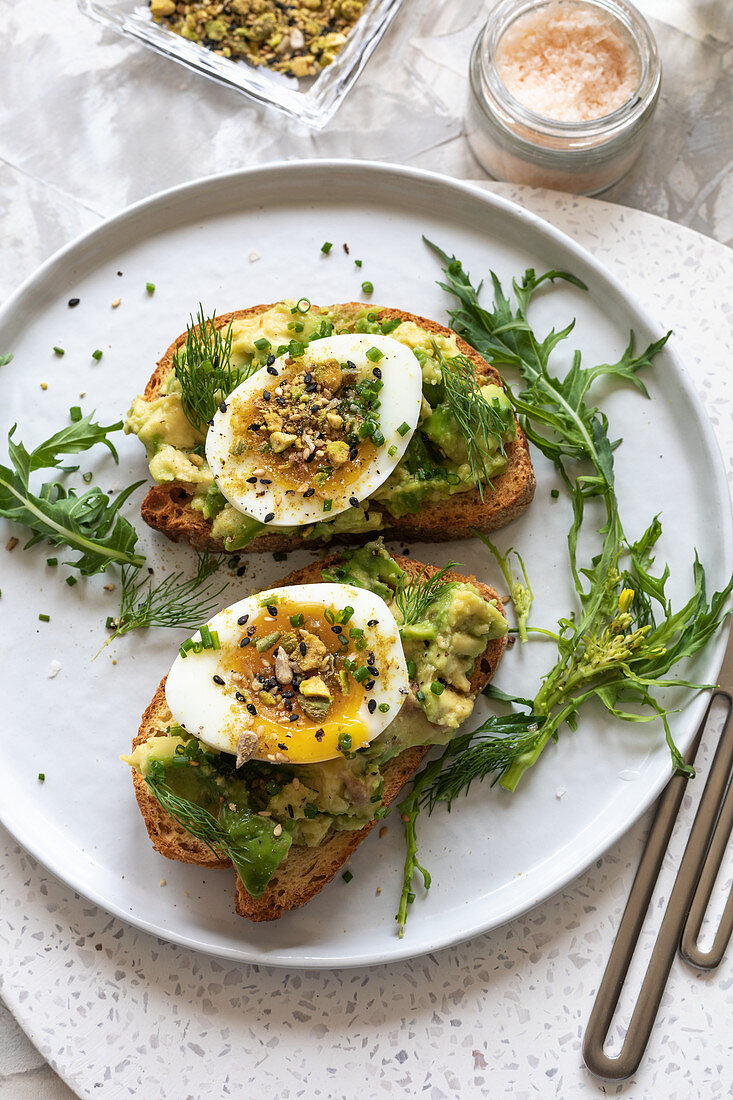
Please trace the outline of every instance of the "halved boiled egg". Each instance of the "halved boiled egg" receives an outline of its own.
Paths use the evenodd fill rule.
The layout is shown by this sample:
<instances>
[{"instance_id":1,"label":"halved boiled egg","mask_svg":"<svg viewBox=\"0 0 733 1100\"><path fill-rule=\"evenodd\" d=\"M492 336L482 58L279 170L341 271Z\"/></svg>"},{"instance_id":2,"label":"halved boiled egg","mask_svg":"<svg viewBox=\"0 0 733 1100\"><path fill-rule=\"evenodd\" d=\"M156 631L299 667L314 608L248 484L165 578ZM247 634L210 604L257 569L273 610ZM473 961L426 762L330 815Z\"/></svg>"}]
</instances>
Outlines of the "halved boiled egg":
<instances>
[{"instance_id":1,"label":"halved boiled egg","mask_svg":"<svg viewBox=\"0 0 733 1100\"><path fill-rule=\"evenodd\" d=\"M244 599L221 611L183 647L167 678L165 695L174 720L212 748L236 755L239 764L251 758L278 763L305 763L325 760L364 748L395 719L410 689L407 668L396 622L386 603L375 594L348 584L319 583L276 588Z\"/></svg>"},{"instance_id":2,"label":"halved boiled egg","mask_svg":"<svg viewBox=\"0 0 733 1100\"><path fill-rule=\"evenodd\" d=\"M403 455L418 422L422 398L421 368L412 351L393 337L363 334L342 334L311 342L296 359L289 353L271 361L237 387L220 406L211 423L205 445L207 459L219 489L236 509L262 522L276 525L299 525L326 520L352 507L357 507L387 479Z\"/></svg>"}]
</instances>

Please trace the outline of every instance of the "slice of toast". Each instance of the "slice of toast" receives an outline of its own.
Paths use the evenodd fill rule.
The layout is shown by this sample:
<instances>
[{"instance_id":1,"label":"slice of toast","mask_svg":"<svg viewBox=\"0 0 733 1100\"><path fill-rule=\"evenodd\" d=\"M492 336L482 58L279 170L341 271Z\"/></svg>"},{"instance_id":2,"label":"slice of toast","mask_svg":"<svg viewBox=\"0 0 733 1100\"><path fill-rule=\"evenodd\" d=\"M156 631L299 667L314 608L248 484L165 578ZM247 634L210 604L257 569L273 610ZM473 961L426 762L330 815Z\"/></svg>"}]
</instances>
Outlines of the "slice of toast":
<instances>
[{"instance_id":1,"label":"slice of toast","mask_svg":"<svg viewBox=\"0 0 733 1100\"><path fill-rule=\"evenodd\" d=\"M239 914L253 921L275 920L284 912L304 905L330 881L374 826L374 820L360 829L333 833L315 848L293 845L260 898L250 896L237 878L236 907ZM154 848L168 858L207 867L229 867L231 862L219 859L204 844L192 836L168 814L150 793L143 777L133 770L133 780L137 801ZM389 805L415 773L428 749L420 746L405 750L384 766L383 806ZM154 736L164 735L173 718L165 701L165 677L143 715L139 731L133 742L133 748ZM471 692L478 693L494 675L506 644L505 637L489 642L484 652L476 661L471 680ZM322 569L341 562L340 555L334 555L324 561L313 563L289 575L280 583L286 585L320 582ZM503 607L495 590L471 577L452 572L450 578L473 582L486 600L495 600L503 614ZM395 555L394 559L409 576L415 576L423 566L410 558ZM427 566L428 575L435 573L438 567Z\"/></svg>"},{"instance_id":2,"label":"slice of toast","mask_svg":"<svg viewBox=\"0 0 733 1100\"><path fill-rule=\"evenodd\" d=\"M535 488L535 477L526 438L517 424L517 438L506 446L507 466L492 482L492 489L484 491L484 499L477 489L453 495L443 500L422 503L419 513L392 518L384 508L383 513L388 526L378 531L336 536L340 543L351 544L363 543L379 534L388 540L441 541L470 537L472 528L487 532L503 527L520 515L533 499ZM211 536L212 523L190 507L192 488L181 483L172 482L153 485L141 505L141 514L146 523L173 541L185 540L198 549L224 550L223 542ZM144 398L151 400L165 393L165 383L173 368L175 353L185 342L185 332L174 341L159 362L145 389ZM293 550L301 542L297 537L272 530L257 537L244 548L245 552ZM500 375L466 342L456 337L459 351L472 361L478 382L502 385ZM387 308L375 311L380 321L398 317L415 323L430 333L446 336L455 336L452 331L431 320L398 309ZM272 305L262 304L216 317L216 328L224 328L232 321L266 311ZM310 539L302 541L302 545L316 549L324 545L323 540ZM349 303L339 308L360 310L364 303Z\"/></svg>"}]
</instances>

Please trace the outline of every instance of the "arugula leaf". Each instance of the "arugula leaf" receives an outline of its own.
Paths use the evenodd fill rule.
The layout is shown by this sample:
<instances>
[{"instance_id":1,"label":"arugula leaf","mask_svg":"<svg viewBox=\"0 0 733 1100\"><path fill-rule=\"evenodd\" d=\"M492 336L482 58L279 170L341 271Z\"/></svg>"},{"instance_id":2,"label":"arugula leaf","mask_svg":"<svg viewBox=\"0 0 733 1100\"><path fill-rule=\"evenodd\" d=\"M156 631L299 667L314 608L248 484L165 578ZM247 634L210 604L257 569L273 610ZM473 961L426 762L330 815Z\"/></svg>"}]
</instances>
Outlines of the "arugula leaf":
<instances>
[{"instance_id":1,"label":"arugula leaf","mask_svg":"<svg viewBox=\"0 0 733 1100\"><path fill-rule=\"evenodd\" d=\"M503 556L487 536L476 529L472 529L472 533L483 541L494 557L510 590L511 597L517 621L518 633L521 643L526 642L528 638L527 629L527 622L532 602L534 598L523 560L517 551L511 548ZM524 584L514 577L509 559L512 553L518 560L524 579Z\"/></svg>"},{"instance_id":2,"label":"arugula leaf","mask_svg":"<svg viewBox=\"0 0 733 1100\"><path fill-rule=\"evenodd\" d=\"M107 435L122 428L122 423L106 426L95 424L92 413L52 436L30 452L13 438L17 425L8 434L8 446L12 468L0 465L0 516L28 527L32 535L23 548L28 548L45 539L55 546L67 546L80 553L79 558L63 562L78 569L83 576L105 571L112 562L138 568L145 561L144 556L133 553L138 536L132 525L119 514L121 507L143 481L127 487L111 500L100 488L92 487L79 496L73 488L67 488L58 481L44 482L37 493L30 488L30 475L37 470L59 468L59 456L80 453L99 443L105 444L117 462L117 452Z\"/></svg>"}]
</instances>

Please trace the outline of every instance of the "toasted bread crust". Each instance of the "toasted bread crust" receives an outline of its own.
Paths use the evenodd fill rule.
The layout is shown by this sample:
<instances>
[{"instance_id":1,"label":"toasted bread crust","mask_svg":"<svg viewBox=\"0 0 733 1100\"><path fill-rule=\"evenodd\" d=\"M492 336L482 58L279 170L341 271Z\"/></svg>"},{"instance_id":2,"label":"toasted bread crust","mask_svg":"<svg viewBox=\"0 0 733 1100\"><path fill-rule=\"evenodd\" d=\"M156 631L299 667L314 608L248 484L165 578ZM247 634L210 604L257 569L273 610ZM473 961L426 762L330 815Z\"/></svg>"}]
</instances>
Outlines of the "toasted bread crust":
<instances>
[{"instance_id":1,"label":"toasted bread crust","mask_svg":"<svg viewBox=\"0 0 733 1100\"><path fill-rule=\"evenodd\" d=\"M424 502L417 514L394 518L385 509L383 513L390 525L377 532L387 539L403 539L419 541L442 541L470 537L472 529L488 532L507 525L521 514L533 499L536 482L526 438L517 425L517 439L506 446L507 465L502 473L494 478L492 491L485 493L483 501L478 489L454 495L444 500ZM192 488L181 483L171 482L152 486L142 503L141 514L146 523L173 541L185 540L198 549L225 550L223 542L211 536L211 522L190 507ZM285 551L300 545L316 549L325 545L323 540L300 540L273 530L254 539L240 552ZM171 344L159 362L145 389L144 397L150 401L163 393L165 383L173 367L175 353L185 341L185 332ZM460 337L456 337L459 351L470 358L479 381L502 385L499 373ZM452 331L434 321L392 307L376 311L380 321L398 317L417 324L429 332L446 336L456 336ZM261 304L221 315L215 321L217 328L225 327L229 322L266 311L273 304ZM359 544L375 536L375 531L337 537L341 544ZM356 310L363 307L364 303L345 303Z\"/></svg>"},{"instance_id":2,"label":"toasted bread crust","mask_svg":"<svg viewBox=\"0 0 733 1100\"><path fill-rule=\"evenodd\" d=\"M303 906L331 880L375 825L373 821L358 830L334 833L314 849L294 844L260 898L250 897L237 877L236 908L239 914L253 921L277 920L285 911ZM215 868L231 866L228 860L221 860L173 819L149 792L144 779L133 770L133 783L138 804L154 848L169 859ZM388 762L384 769L383 805L389 805L415 773L427 751L425 747L412 747ZM166 702L164 677L144 714L133 747L155 736L163 735L173 719ZM506 637L488 643L484 654L476 661L471 681L471 691L478 693L494 675L506 645ZM320 582L323 568L340 562L340 555L333 555L324 561L313 563L288 575L281 584L305 584ZM486 600L495 599L503 614L503 608L496 590L472 577L453 572L448 575L453 579L472 581ZM410 558L395 555L395 561L410 575L415 575L423 566ZM428 575L437 572L437 567L427 566Z\"/></svg>"}]
</instances>

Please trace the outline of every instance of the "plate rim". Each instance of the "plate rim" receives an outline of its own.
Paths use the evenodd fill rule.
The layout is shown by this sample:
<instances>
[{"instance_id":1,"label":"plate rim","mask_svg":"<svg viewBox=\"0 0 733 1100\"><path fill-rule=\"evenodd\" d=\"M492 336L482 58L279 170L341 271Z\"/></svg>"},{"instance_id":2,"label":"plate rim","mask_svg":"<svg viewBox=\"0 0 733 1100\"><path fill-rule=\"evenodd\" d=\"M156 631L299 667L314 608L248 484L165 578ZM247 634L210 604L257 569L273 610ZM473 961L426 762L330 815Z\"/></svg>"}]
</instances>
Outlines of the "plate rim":
<instances>
[{"instance_id":1,"label":"plate rim","mask_svg":"<svg viewBox=\"0 0 733 1100\"><path fill-rule=\"evenodd\" d=\"M479 182L457 180L444 174L394 163L344 158L311 158L297 161L278 160L184 182L142 198L75 237L42 262L0 306L0 331L29 294L80 248L103 245L105 236L149 213L152 208L181 203L200 192L223 189L241 180L245 197L248 181L280 174L307 175L315 170L334 175L353 173L407 180L469 195L486 206L504 211L507 216L576 255L601 280L609 284L631 315L636 317L655 338L665 333L659 321L631 297L621 280L588 250L550 222L509 199L482 188ZM329 960L300 954L296 960L285 950L280 953L245 946L208 943L190 935L161 927L75 880L72 868L63 871L46 857L41 846L26 838L22 826L8 821L0 805L0 822L17 843L61 882L113 915L154 937L219 958L269 966L327 970L379 965L418 957L469 940L513 920L559 892L615 844L650 807L671 776L665 773L649 784L639 802L600 839L580 864L552 879L530 902L516 902L489 919L412 946L408 937L390 943L387 950L377 953L338 955L338 948ZM713 468L716 492L727 504L722 519L720 548L723 567L730 573L733 560L733 506L726 476L723 456L710 418L675 347L665 349L674 364L677 381L702 424L706 449L716 457ZM692 731L699 725L707 699L701 691L682 707ZM731 627L728 621L710 652L711 668L719 672Z\"/></svg>"}]
</instances>

